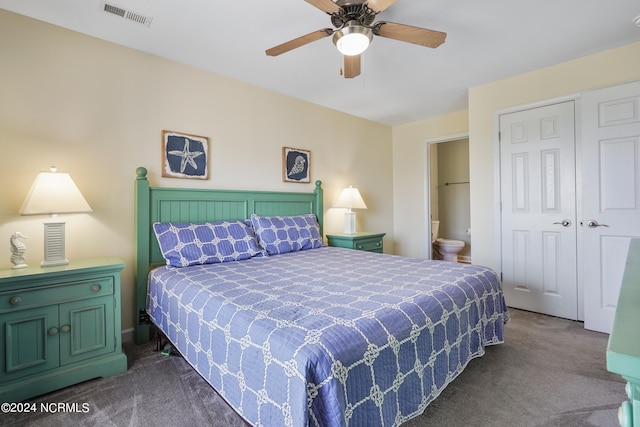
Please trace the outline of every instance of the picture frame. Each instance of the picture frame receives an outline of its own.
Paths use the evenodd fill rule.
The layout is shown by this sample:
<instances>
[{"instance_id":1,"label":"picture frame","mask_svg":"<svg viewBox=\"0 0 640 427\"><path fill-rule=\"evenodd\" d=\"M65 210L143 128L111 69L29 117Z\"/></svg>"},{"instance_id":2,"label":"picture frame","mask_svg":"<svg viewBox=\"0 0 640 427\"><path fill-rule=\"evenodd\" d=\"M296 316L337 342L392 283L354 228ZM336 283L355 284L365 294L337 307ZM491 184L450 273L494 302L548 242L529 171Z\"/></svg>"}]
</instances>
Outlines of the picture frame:
<instances>
[{"instance_id":1,"label":"picture frame","mask_svg":"<svg viewBox=\"0 0 640 427\"><path fill-rule=\"evenodd\" d=\"M310 183L310 156L311 154L309 150L292 148L288 147L282 147L282 178L284 182L305 183Z\"/></svg>"},{"instance_id":2,"label":"picture frame","mask_svg":"<svg viewBox=\"0 0 640 427\"><path fill-rule=\"evenodd\" d=\"M172 178L200 179L205 180L209 178L209 138L207 137L172 131L166 130L162 130L162 176Z\"/></svg>"}]
</instances>

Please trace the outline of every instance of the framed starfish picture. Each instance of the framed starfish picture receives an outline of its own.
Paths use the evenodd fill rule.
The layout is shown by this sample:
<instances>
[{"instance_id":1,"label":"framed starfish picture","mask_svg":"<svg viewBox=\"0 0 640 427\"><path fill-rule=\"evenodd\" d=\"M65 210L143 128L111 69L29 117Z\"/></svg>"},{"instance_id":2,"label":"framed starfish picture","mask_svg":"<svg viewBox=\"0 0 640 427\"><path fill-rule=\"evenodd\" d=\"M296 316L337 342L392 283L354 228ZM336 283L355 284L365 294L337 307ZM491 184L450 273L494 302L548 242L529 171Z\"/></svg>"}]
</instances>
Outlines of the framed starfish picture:
<instances>
[{"instance_id":1,"label":"framed starfish picture","mask_svg":"<svg viewBox=\"0 0 640 427\"><path fill-rule=\"evenodd\" d=\"M162 132L162 152L163 158L162 177L197 179L208 179L208 161L209 141L207 137L193 135L164 130Z\"/></svg>"},{"instance_id":2,"label":"framed starfish picture","mask_svg":"<svg viewBox=\"0 0 640 427\"><path fill-rule=\"evenodd\" d=\"M283 181L285 182L310 183L310 151L307 150L283 147L282 152L283 174Z\"/></svg>"}]
</instances>

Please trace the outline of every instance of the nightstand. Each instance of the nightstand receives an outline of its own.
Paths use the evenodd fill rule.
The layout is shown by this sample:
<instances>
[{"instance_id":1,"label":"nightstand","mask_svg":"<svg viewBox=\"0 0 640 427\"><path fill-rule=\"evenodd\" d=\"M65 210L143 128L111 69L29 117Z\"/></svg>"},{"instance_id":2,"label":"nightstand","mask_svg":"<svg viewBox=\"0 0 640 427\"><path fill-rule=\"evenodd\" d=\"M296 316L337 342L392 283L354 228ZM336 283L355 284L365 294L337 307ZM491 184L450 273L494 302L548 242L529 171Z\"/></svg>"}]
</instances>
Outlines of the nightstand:
<instances>
[{"instance_id":1,"label":"nightstand","mask_svg":"<svg viewBox=\"0 0 640 427\"><path fill-rule=\"evenodd\" d=\"M110 376L127 370L127 359L122 350L120 290L120 273L125 265L121 260L113 257L72 261L67 265L42 268L38 266L21 269L0 269L0 367L0 402L17 402L93 378Z\"/></svg>"},{"instance_id":2,"label":"nightstand","mask_svg":"<svg viewBox=\"0 0 640 427\"><path fill-rule=\"evenodd\" d=\"M354 249L379 253L383 253L383 237L386 233L359 232L352 234L339 234L327 235L328 243L330 246Z\"/></svg>"}]
</instances>

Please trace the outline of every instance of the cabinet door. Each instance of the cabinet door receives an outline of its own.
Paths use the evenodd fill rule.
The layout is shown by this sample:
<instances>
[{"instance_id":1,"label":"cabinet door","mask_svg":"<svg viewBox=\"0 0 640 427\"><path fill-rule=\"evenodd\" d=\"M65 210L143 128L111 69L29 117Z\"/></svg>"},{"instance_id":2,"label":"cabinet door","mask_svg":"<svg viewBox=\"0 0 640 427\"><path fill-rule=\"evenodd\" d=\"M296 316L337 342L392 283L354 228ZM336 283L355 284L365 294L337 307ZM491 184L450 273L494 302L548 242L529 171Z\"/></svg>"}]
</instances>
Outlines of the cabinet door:
<instances>
[{"instance_id":1,"label":"cabinet door","mask_svg":"<svg viewBox=\"0 0 640 427\"><path fill-rule=\"evenodd\" d=\"M59 363L59 345L58 310L57 306L43 307L9 312L0 316L0 342L4 344L5 350L0 352L0 362L2 366L0 377L2 382L58 367Z\"/></svg>"},{"instance_id":2,"label":"cabinet door","mask_svg":"<svg viewBox=\"0 0 640 427\"><path fill-rule=\"evenodd\" d=\"M64 365L115 351L115 334L113 329L114 321L114 309L115 305L113 296L106 296L67 303L60 305L60 364Z\"/></svg>"}]
</instances>

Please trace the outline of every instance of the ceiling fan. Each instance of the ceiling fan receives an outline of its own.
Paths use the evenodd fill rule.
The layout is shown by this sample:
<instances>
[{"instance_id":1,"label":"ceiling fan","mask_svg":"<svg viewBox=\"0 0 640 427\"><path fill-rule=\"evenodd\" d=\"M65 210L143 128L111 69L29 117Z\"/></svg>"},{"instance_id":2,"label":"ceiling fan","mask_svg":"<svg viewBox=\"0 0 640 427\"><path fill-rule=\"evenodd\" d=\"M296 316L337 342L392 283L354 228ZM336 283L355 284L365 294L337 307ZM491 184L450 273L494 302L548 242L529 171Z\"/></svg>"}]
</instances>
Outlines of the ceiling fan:
<instances>
[{"instance_id":1,"label":"ceiling fan","mask_svg":"<svg viewBox=\"0 0 640 427\"><path fill-rule=\"evenodd\" d=\"M335 28L324 28L302 36L266 50L266 54L270 56L277 56L320 39L333 35L333 42L344 57L345 70L344 74L345 78L352 78L361 74L361 55L373 39L374 35L411 43L427 47L435 48L444 43L447 33L407 25L384 21L374 22L376 15L393 5L398 0L339 0L335 2L331 0L304 0L330 15L332 24Z\"/></svg>"}]
</instances>

